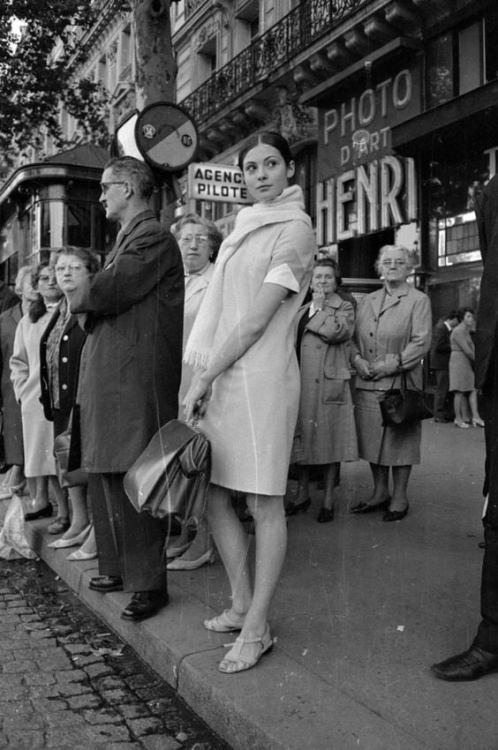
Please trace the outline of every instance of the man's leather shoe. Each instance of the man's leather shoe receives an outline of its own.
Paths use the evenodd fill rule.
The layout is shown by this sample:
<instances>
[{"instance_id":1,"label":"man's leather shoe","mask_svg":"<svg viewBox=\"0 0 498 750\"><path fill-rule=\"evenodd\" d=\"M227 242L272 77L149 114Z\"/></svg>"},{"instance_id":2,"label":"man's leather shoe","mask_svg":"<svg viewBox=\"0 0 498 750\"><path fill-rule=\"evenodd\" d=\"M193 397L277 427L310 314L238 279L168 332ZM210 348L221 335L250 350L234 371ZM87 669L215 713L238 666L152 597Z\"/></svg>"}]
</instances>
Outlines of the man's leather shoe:
<instances>
[{"instance_id":1,"label":"man's leather shoe","mask_svg":"<svg viewBox=\"0 0 498 750\"><path fill-rule=\"evenodd\" d=\"M161 590L148 591L138 592L134 594L131 601L121 614L121 618L130 621L140 621L148 618L156 614L160 609L168 604L169 598L167 594Z\"/></svg>"},{"instance_id":2,"label":"man's leather shoe","mask_svg":"<svg viewBox=\"0 0 498 750\"><path fill-rule=\"evenodd\" d=\"M121 577L115 576L98 576L90 579L89 588L102 593L106 593L114 591L123 591L123 581Z\"/></svg>"},{"instance_id":3,"label":"man's leather shoe","mask_svg":"<svg viewBox=\"0 0 498 750\"><path fill-rule=\"evenodd\" d=\"M471 646L467 651L450 658L440 663L432 665L431 669L435 676L441 679L449 681L468 681L477 679L491 672L498 670L498 654L487 652L476 646Z\"/></svg>"}]
</instances>

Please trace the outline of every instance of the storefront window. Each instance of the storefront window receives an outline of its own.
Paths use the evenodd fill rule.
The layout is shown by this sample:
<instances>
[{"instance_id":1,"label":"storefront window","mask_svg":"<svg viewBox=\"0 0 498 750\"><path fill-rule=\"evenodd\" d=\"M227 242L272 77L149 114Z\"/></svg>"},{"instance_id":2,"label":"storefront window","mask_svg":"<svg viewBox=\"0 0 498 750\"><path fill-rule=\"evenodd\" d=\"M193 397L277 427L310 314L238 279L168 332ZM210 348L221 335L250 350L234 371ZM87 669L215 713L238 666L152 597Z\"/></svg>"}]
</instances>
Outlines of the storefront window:
<instances>
[{"instance_id":1,"label":"storefront window","mask_svg":"<svg viewBox=\"0 0 498 750\"><path fill-rule=\"evenodd\" d=\"M440 268L480 260L479 240L474 210L474 198L483 188L489 176L489 158L484 154L463 160L458 163L443 163L432 162L430 177L428 181L430 202L429 209L431 222L436 228L434 239L437 247L437 263Z\"/></svg>"},{"instance_id":2,"label":"storefront window","mask_svg":"<svg viewBox=\"0 0 498 750\"><path fill-rule=\"evenodd\" d=\"M67 205L67 244L75 246L88 247L92 247L91 228L92 230L91 213L91 204L75 203Z\"/></svg>"}]
</instances>

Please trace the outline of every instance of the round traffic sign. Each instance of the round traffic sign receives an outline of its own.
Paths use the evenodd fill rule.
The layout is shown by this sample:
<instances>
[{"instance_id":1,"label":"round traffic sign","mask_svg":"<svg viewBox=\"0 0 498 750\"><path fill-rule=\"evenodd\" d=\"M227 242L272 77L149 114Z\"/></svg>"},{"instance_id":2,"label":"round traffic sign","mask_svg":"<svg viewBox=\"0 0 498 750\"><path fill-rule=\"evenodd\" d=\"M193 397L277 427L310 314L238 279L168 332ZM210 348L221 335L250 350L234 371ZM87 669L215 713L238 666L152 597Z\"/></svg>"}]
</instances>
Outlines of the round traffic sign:
<instances>
[{"instance_id":1,"label":"round traffic sign","mask_svg":"<svg viewBox=\"0 0 498 750\"><path fill-rule=\"evenodd\" d=\"M145 159L154 167L170 172L180 171L194 158L198 141L197 128L187 112L177 105L169 102L159 102L148 105L140 112L135 123L135 138L139 149Z\"/></svg>"}]
</instances>

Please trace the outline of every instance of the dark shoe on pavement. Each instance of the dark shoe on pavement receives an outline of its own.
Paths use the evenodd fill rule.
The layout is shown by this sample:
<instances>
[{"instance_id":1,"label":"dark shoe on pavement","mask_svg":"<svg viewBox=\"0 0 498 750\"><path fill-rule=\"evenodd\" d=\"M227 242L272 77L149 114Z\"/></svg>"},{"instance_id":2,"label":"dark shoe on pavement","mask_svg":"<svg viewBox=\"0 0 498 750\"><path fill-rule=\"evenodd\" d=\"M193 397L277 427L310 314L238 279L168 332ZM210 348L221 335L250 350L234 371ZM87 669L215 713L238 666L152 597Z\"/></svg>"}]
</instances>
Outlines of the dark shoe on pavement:
<instances>
[{"instance_id":1,"label":"dark shoe on pavement","mask_svg":"<svg viewBox=\"0 0 498 750\"><path fill-rule=\"evenodd\" d=\"M432 665L431 669L435 676L446 681L468 681L477 679L491 672L498 670L498 654L487 652L476 646L471 646L467 651L450 658L440 663Z\"/></svg>"},{"instance_id":2,"label":"dark shoe on pavement","mask_svg":"<svg viewBox=\"0 0 498 750\"><path fill-rule=\"evenodd\" d=\"M351 507L349 512L353 514L366 514L379 511L388 509L391 499L392 498L388 498L380 503L374 504L366 502L360 502L358 505Z\"/></svg>"},{"instance_id":3,"label":"dark shoe on pavement","mask_svg":"<svg viewBox=\"0 0 498 750\"><path fill-rule=\"evenodd\" d=\"M322 507L319 512L317 518L317 523L327 523L332 521L334 517L334 508L328 508Z\"/></svg>"},{"instance_id":4,"label":"dark shoe on pavement","mask_svg":"<svg viewBox=\"0 0 498 750\"><path fill-rule=\"evenodd\" d=\"M123 591L123 581L121 577L117 576L99 576L91 578L88 588L102 593L106 593L114 591Z\"/></svg>"},{"instance_id":5,"label":"dark shoe on pavement","mask_svg":"<svg viewBox=\"0 0 498 750\"><path fill-rule=\"evenodd\" d=\"M46 506L39 510L31 512L27 512L24 517L24 521L32 521L37 520L41 518L47 518L52 516L53 509L51 504L46 505Z\"/></svg>"},{"instance_id":6,"label":"dark shoe on pavement","mask_svg":"<svg viewBox=\"0 0 498 750\"><path fill-rule=\"evenodd\" d=\"M121 618L130 621L140 621L148 618L156 614L160 609L168 604L169 598L167 594L161 590L148 591L138 592L134 594L130 602L121 614Z\"/></svg>"},{"instance_id":7,"label":"dark shoe on pavement","mask_svg":"<svg viewBox=\"0 0 498 750\"><path fill-rule=\"evenodd\" d=\"M408 504L404 509L400 510L388 510L384 513L382 521L386 522L394 522L399 521L405 518L409 510Z\"/></svg>"}]
</instances>

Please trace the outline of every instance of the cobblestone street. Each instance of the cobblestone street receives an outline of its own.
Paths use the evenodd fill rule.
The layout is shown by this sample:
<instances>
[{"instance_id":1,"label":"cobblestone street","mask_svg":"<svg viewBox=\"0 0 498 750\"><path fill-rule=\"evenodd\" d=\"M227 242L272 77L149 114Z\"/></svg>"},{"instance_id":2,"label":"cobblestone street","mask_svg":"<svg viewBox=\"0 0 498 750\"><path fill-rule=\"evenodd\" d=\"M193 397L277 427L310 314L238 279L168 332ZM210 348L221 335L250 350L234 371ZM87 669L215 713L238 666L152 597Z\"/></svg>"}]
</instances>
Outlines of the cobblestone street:
<instances>
[{"instance_id":1,"label":"cobblestone street","mask_svg":"<svg viewBox=\"0 0 498 750\"><path fill-rule=\"evenodd\" d=\"M15 750L34 750L38 748L62 748L69 750L118 749L173 750L229 750L176 696L173 690L147 668L124 643L99 622L43 563L24 561L0 561L0 747Z\"/></svg>"}]
</instances>

